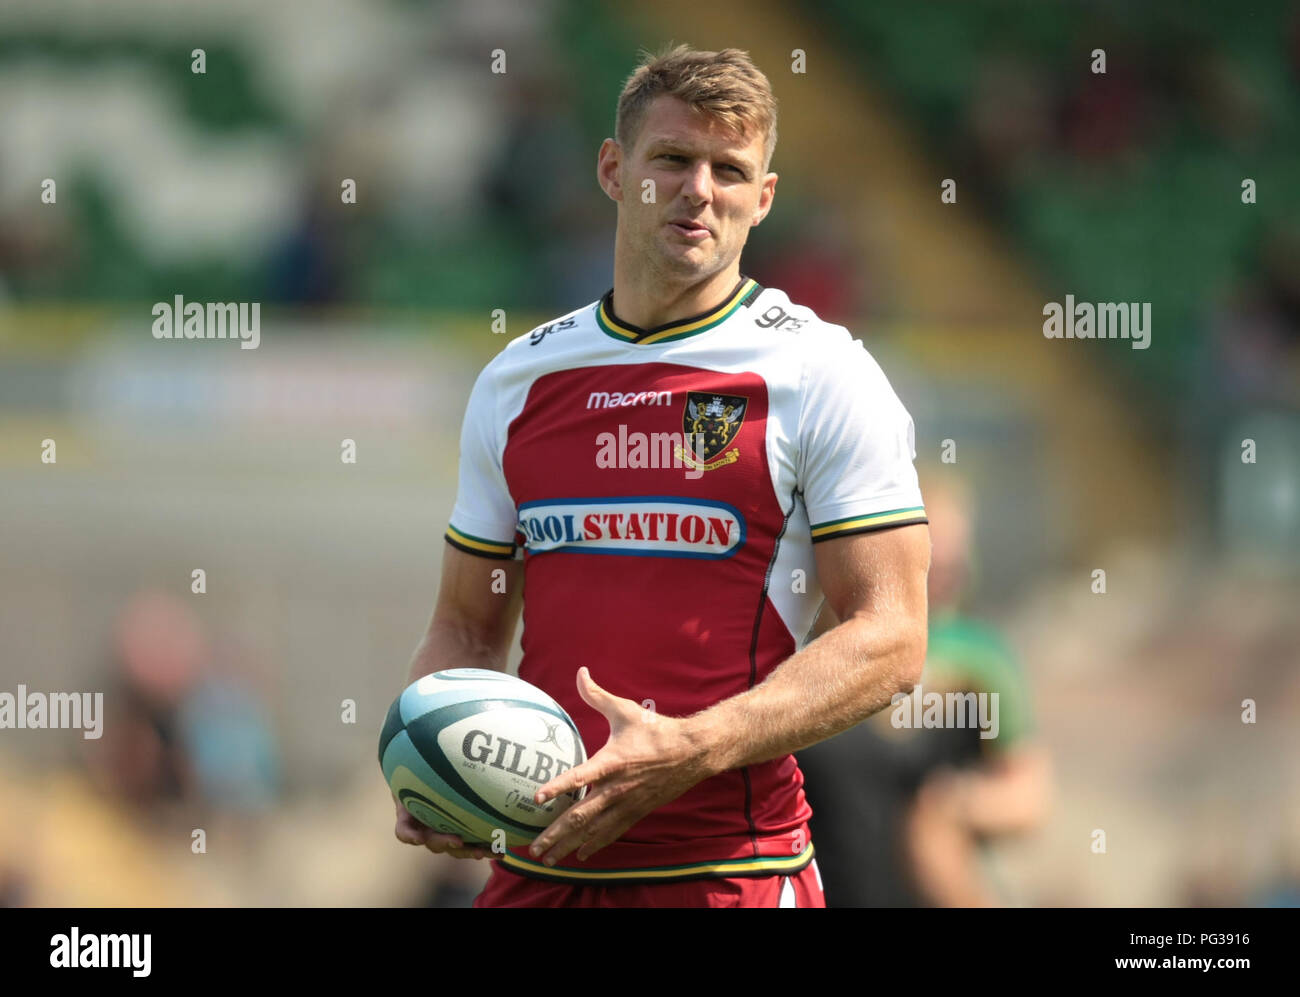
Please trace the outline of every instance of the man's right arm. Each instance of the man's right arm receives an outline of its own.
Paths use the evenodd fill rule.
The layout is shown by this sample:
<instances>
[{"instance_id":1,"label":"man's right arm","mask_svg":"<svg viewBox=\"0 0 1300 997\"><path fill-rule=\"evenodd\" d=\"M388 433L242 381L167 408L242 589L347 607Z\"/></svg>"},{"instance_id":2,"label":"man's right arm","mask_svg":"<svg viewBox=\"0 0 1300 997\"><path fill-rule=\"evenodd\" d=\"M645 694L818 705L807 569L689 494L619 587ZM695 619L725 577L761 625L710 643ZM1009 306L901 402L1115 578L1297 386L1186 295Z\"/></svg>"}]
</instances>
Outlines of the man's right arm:
<instances>
[{"instance_id":1,"label":"man's right arm","mask_svg":"<svg viewBox=\"0 0 1300 997\"><path fill-rule=\"evenodd\" d=\"M468 554L449 545L445 545L439 593L429 627L413 655L407 684L433 672L456 667L473 667L504 671L522 605L522 562L515 560L489 558ZM435 852L463 858L488 858L484 848L466 848L458 836L440 834L419 822L395 798L397 839L407 844L422 845Z\"/></svg>"},{"instance_id":2,"label":"man's right arm","mask_svg":"<svg viewBox=\"0 0 1300 997\"><path fill-rule=\"evenodd\" d=\"M430 673L454 667L474 667L504 671L522 604L522 561L488 558L469 554L447 544L444 551L439 592L433 615L426 632L413 657L408 675L408 684Z\"/></svg>"}]
</instances>

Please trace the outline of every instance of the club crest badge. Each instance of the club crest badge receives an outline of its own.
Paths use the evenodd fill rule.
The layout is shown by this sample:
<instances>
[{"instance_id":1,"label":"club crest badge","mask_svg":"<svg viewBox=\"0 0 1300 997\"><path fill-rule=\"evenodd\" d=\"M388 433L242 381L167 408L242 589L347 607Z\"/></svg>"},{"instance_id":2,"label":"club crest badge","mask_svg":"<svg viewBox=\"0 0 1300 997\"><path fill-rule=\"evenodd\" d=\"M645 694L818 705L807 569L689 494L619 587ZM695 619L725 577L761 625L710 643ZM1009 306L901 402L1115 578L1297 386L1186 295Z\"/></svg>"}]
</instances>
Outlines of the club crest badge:
<instances>
[{"instance_id":1,"label":"club crest badge","mask_svg":"<svg viewBox=\"0 0 1300 997\"><path fill-rule=\"evenodd\" d=\"M684 449L680 444L675 447L675 455L691 469L710 470L738 461L740 449L732 446L745 417L748 401L748 397L717 394L706 392L689 392L683 414L683 430L689 449Z\"/></svg>"}]
</instances>

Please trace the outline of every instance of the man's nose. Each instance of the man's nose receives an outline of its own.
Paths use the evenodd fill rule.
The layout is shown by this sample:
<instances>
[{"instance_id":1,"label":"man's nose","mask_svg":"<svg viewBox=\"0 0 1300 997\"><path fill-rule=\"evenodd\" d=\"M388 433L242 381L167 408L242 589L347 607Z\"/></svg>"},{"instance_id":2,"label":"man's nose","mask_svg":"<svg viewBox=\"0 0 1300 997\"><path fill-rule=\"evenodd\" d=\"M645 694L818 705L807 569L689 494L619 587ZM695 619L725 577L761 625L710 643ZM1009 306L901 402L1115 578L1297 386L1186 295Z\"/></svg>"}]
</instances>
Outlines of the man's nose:
<instances>
[{"instance_id":1,"label":"man's nose","mask_svg":"<svg viewBox=\"0 0 1300 997\"><path fill-rule=\"evenodd\" d=\"M686 196L694 201L706 201L710 198L711 184L711 165L706 161L702 161L693 164L684 181L683 192Z\"/></svg>"}]
</instances>

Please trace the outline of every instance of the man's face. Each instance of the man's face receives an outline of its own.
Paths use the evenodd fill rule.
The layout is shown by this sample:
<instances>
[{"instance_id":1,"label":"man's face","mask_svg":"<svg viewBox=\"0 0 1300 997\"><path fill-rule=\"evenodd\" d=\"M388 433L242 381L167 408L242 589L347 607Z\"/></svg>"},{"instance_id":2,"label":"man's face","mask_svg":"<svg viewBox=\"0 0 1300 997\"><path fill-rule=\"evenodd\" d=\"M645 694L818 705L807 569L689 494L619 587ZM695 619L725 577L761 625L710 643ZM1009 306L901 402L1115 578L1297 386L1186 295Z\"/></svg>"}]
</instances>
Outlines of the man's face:
<instances>
[{"instance_id":1,"label":"man's face","mask_svg":"<svg viewBox=\"0 0 1300 997\"><path fill-rule=\"evenodd\" d=\"M769 212L777 179L774 173L763 174L764 136L754 133L747 139L726 131L714 120L696 113L681 99L663 95L651 103L630 151L608 138L601 147L597 174L608 196L619 202L619 230L624 246L653 270L690 279L704 279L726 268L741 254L750 230Z\"/></svg>"}]
</instances>

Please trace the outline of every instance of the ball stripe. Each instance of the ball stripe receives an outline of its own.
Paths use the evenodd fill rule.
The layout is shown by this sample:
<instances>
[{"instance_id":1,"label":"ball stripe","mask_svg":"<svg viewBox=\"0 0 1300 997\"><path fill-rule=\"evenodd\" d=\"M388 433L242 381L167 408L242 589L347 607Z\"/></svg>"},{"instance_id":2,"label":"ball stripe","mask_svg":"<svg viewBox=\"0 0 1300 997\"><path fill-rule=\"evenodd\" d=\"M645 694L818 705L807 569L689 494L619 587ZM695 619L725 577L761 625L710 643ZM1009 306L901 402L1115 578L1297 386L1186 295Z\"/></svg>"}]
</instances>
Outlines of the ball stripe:
<instances>
[{"instance_id":1,"label":"ball stripe","mask_svg":"<svg viewBox=\"0 0 1300 997\"><path fill-rule=\"evenodd\" d=\"M379 744L379 759L382 767L384 755L388 746L396 735L404 729L404 723L401 715L400 706L400 696L390 707L381 732Z\"/></svg>"},{"instance_id":2,"label":"ball stripe","mask_svg":"<svg viewBox=\"0 0 1300 997\"><path fill-rule=\"evenodd\" d=\"M490 840L492 828L504 827L491 809L484 809L457 791L450 791L412 742L408 731L403 731L393 741L385 757L384 772L389 784L394 787L400 799L402 792L414 788L422 795L441 798L441 807L449 808L456 827L480 830L471 832L472 838ZM396 779L404 768L407 774ZM464 833L458 829L447 833Z\"/></svg>"}]
</instances>

